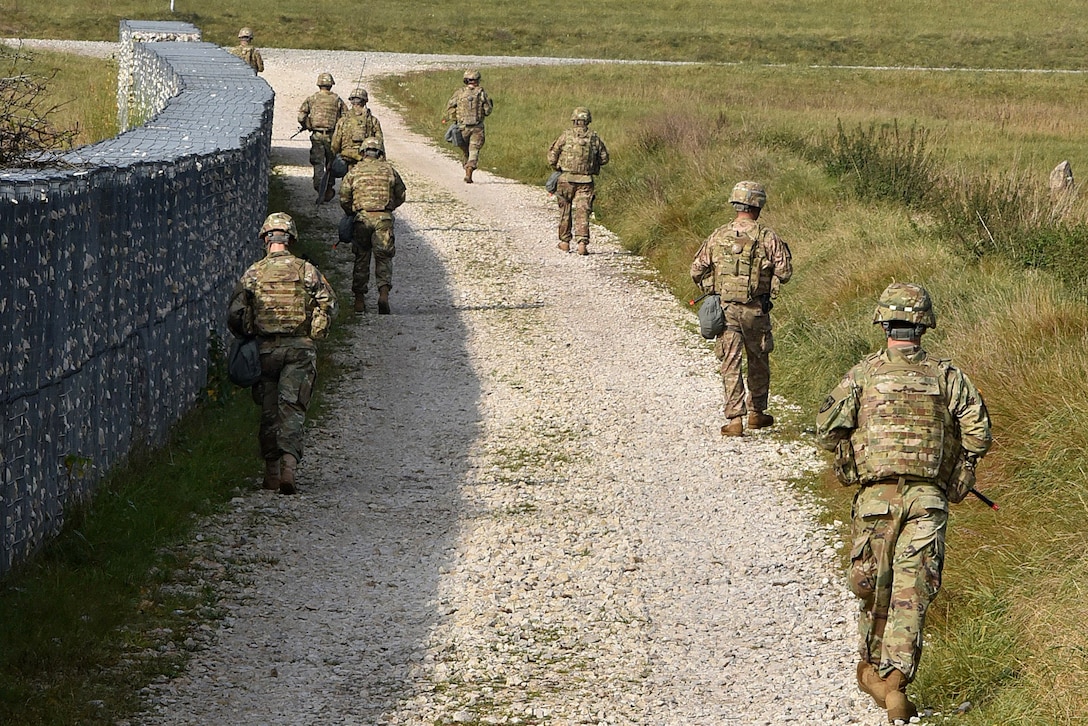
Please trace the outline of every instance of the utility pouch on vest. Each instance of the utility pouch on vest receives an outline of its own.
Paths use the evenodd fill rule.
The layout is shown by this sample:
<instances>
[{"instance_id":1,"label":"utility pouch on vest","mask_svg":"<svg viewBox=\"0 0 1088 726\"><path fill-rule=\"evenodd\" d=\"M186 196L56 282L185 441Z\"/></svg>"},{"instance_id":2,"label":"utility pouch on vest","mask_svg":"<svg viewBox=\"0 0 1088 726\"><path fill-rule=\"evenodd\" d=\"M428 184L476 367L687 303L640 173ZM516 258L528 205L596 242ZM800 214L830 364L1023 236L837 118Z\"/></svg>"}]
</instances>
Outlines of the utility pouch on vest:
<instances>
[{"instance_id":1,"label":"utility pouch on vest","mask_svg":"<svg viewBox=\"0 0 1088 726\"><path fill-rule=\"evenodd\" d=\"M716 293L707 293L701 299L702 303L698 311L698 317L701 336L707 339L715 339L725 331L726 323L721 303L721 297Z\"/></svg>"},{"instance_id":2,"label":"utility pouch on vest","mask_svg":"<svg viewBox=\"0 0 1088 726\"><path fill-rule=\"evenodd\" d=\"M954 468L948 482L944 484L945 493L948 500L952 503L959 503L969 494L976 482L975 468L966 462L965 457L961 455Z\"/></svg>"},{"instance_id":3,"label":"utility pouch on vest","mask_svg":"<svg viewBox=\"0 0 1088 726\"><path fill-rule=\"evenodd\" d=\"M232 342L227 361L227 369L228 377L235 385L248 388L259 382L261 378L261 366L259 346L257 338L245 338L243 339L236 339Z\"/></svg>"}]
</instances>

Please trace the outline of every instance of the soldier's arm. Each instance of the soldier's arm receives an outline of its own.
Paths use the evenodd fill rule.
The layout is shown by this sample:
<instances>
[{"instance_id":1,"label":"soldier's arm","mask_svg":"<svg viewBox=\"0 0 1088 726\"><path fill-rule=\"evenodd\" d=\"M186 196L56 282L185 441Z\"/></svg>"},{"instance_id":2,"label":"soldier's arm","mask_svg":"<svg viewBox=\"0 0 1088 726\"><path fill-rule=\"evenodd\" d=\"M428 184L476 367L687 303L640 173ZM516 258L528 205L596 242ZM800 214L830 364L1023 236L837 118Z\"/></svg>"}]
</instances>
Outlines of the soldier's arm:
<instances>
[{"instance_id":1,"label":"soldier's arm","mask_svg":"<svg viewBox=\"0 0 1088 726\"><path fill-rule=\"evenodd\" d=\"M402 205L406 200L406 187L399 173L394 168L393 172L394 176L394 185L392 197L392 203L393 209L395 209Z\"/></svg>"},{"instance_id":2,"label":"soldier's arm","mask_svg":"<svg viewBox=\"0 0 1088 726\"><path fill-rule=\"evenodd\" d=\"M263 58L258 49L254 49L253 54L256 70L259 74L260 73L264 72L264 67Z\"/></svg>"},{"instance_id":3,"label":"soldier's arm","mask_svg":"<svg viewBox=\"0 0 1088 726\"><path fill-rule=\"evenodd\" d=\"M306 275L307 279L307 286L315 302L315 308L312 316L310 337L316 340L324 339L327 335L332 321L336 317L337 303L335 293L332 287L316 267L311 264L307 263Z\"/></svg>"},{"instance_id":4,"label":"soldier's arm","mask_svg":"<svg viewBox=\"0 0 1088 726\"><path fill-rule=\"evenodd\" d=\"M250 303L251 296L241 280L235 287L229 303L227 324L231 333L237 338L249 337L255 334L252 310Z\"/></svg>"},{"instance_id":5,"label":"soldier's arm","mask_svg":"<svg viewBox=\"0 0 1088 726\"><path fill-rule=\"evenodd\" d=\"M384 151L384 137L382 128L379 120L375 117L371 116L373 136L381 142Z\"/></svg>"},{"instance_id":6,"label":"soldier's arm","mask_svg":"<svg viewBox=\"0 0 1088 726\"><path fill-rule=\"evenodd\" d=\"M817 415L815 432L817 445L825 450L834 451L840 441L849 437L857 425L857 415L860 391L855 379L855 369L852 369L826 398Z\"/></svg>"},{"instance_id":7,"label":"soldier's arm","mask_svg":"<svg viewBox=\"0 0 1088 726\"><path fill-rule=\"evenodd\" d=\"M711 248L711 242L712 236L704 241L698 251L690 267L690 274L693 282L701 287L704 280L713 270L713 260Z\"/></svg>"},{"instance_id":8,"label":"soldier's arm","mask_svg":"<svg viewBox=\"0 0 1088 726\"><path fill-rule=\"evenodd\" d=\"M343 118L336 122L331 142L331 148L334 154L340 154L342 150L345 125Z\"/></svg>"},{"instance_id":9,"label":"soldier's arm","mask_svg":"<svg viewBox=\"0 0 1088 726\"><path fill-rule=\"evenodd\" d=\"M447 103L446 112L446 118L453 122L457 121L457 105L459 98L459 91L451 97Z\"/></svg>"},{"instance_id":10,"label":"soldier's arm","mask_svg":"<svg viewBox=\"0 0 1088 726\"><path fill-rule=\"evenodd\" d=\"M773 275L780 285L788 282L792 276L792 257L787 244L772 230L767 230L764 242L769 259L773 267Z\"/></svg>"},{"instance_id":11,"label":"soldier's arm","mask_svg":"<svg viewBox=\"0 0 1088 726\"><path fill-rule=\"evenodd\" d=\"M607 148L603 140L598 135L598 163L602 166L608 164L610 157Z\"/></svg>"},{"instance_id":12,"label":"soldier's arm","mask_svg":"<svg viewBox=\"0 0 1088 726\"><path fill-rule=\"evenodd\" d=\"M960 427L961 445L963 449L980 457L986 454L992 444L991 421L985 404L981 394L966 374L951 365L948 371L949 411L958 422Z\"/></svg>"},{"instance_id":13,"label":"soldier's arm","mask_svg":"<svg viewBox=\"0 0 1088 726\"><path fill-rule=\"evenodd\" d=\"M549 166L554 169L558 169L558 163L562 150L565 138L565 132L557 138L550 147L547 156Z\"/></svg>"},{"instance_id":14,"label":"soldier's arm","mask_svg":"<svg viewBox=\"0 0 1088 726\"><path fill-rule=\"evenodd\" d=\"M308 120L310 109L310 100L308 97L300 107L297 119L300 127L305 129L309 129Z\"/></svg>"},{"instance_id":15,"label":"soldier's arm","mask_svg":"<svg viewBox=\"0 0 1088 726\"><path fill-rule=\"evenodd\" d=\"M482 111L484 116L489 116L493 110L493 101L487 93L486 91L481 91Z\"/></svg>"},{"instance_id":16,"label":"soldier's arm","mask_svg":"<svg viewBox=\"0 0 1088 726\"><path fill-rule=\"evenodd\" d=\"M352 186L354 175L350 173L342 180L339 192L339 202L342 209L346 214L350 215L354 213L353 206L353 190Z\"/></svg>"}]
</instances>

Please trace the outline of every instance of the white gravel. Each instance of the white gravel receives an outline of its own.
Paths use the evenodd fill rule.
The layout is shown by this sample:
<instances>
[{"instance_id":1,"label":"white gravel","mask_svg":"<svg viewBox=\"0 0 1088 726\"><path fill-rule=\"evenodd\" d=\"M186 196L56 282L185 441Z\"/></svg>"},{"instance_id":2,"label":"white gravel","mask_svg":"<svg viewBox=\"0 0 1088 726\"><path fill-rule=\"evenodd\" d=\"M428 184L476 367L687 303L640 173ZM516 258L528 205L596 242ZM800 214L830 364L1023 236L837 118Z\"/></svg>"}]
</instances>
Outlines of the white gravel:
<instances>
[{"instance_id":1,"label":"white gravel","mask_svg":"<svg viewBox=\"0 0 1088 726\"><path fill-rule=\"evenodd\" d=\"M723 441L718 364L692 327L694 315L680 307L639 259L626 254L605 229L595 229L590 257L568 256L555 249L556 208L544 191L482 172L467 186L457 163L411 132L371 93L372 108L383 124L390 158L405 177L410 201L398 212L393 315L356 317L348 342L333 353L340 372L327 394L328 411L311 430L296 498L255 490L233 500L230 513L203 524L195 547L204 570L194 586L214 585L227 616L192 641L193 658L182 676L146 688L149 709L137 722L149 724L643 724L664 725L885 723L854 683L855 606L837 566L835 537L816 523L817 508L786 481L819 465L807 443L779 439L771 431ZM296 209L313 209L304 134L289 142L297 109L320 71L333 72L343 96L363 66L363 53L263 49L267 78L277 92L274 162L294 190ZM491 58L365 54L367 77L419 68L483 66L495 65ZM335 252L340 300L350 307L350 251L343 245ZM320 208L331 238L339 209L331 203ZM774 398L774 415L805 415Z\"/></svg>"}]
</instances>

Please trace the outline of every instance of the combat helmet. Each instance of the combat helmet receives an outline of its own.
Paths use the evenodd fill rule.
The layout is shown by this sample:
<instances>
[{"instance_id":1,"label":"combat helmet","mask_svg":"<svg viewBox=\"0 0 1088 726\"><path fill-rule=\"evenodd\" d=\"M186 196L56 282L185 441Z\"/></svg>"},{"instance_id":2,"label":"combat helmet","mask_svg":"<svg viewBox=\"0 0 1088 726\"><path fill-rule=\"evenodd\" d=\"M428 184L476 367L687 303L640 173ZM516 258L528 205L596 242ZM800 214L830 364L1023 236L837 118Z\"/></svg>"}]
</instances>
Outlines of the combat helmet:
<instances>
[{"instance_id":1,"label":"combat helmet","mask_svg":"<svg viewBox=\"0 0 1088 726\"><path fill-rule=\"evenodd\" d=\"M320 87L332 87L335 83L333 77L330 73L325 72L318 75L316 86Z\"/></svg>"},{"instance_id":2,"label":"combat helmet","mask_svg":"<svg viewBox=\"0 0 1088 726\"><path fill-rule=\"evenodd\" d=\"M297 229L294 221L290 215L282 212L277 212L268 215L261 228L260 232L260 236L263 240L270 232L277 231L281 231L286 233L294 240L298 239Z\"/></svg>"},{"instance_id":3,"label":"combat helmet","mask_svg":"<svg viewBox=\"0 0 1088 726\"><path fill-rule=\"evenodd\" d=\"M464 84L470 81L474 81L479 82L481 79L481 75L478 69L469 69L464 72L463 79Z\"/></svg>"},{"instance_id":4,"label":"combat helmet","mask_svg":"<svg viewBox=\"0 0 1088 726\"><path fill-rule=\"evenodd\" d=\"M384 154L382 143L378 138L372 136L367 138L363 141L361 149L364 154L368 151L376 151L379 156Z\"/></svg>"},{"instance_id":5,"label":"combat helmet","mask_svg":"<svg viewBox=\"0 0 1088 726\"><path fill-rule=\"evenodd\" d=\"M237 37L241 39L246 39L253 40L253 31L248 27L242 27L238 32Z\"/></svg>"},{"instance_id":6,"label":"combat helmet","mask_svg":"<svg viewBox=\"0 0 1088 726\"><path fill-rule=\"evenodd\" d=\"M752 181L741 181L736 184L733 189L729 201L731 204L738 205L760 209L766 204L766 193L763 185Z\"/></svg>"},{"instance_id":7,"label":"combat helmet","mask_svg":"<svg viewBox=\"0 0 1088 726\"><path fill-rule=\"evenodd\" d=\"M583 107L577 107L572 111L571 121L583 121L587 124L592 121L592 116L589 108Z\"/></svg>"},{"instance_id":8,"label":"combat helmet","mask_svg":"<svg viewBox=\"0 0 1088 726\"><path fill-rule=\"evenodd\" d=\"M366 89L361 87L354 88L348 98L351 101L359 100L364 104L368 103L368 93Z\"/></svg>"},{"instance_id":9,"label":"combat helmet","mask_svg":"<svg viewBox=\"0 0 1088 726\"><path fill-rule=\"evenodd\" d=\"M936 328L936 319L933 311L931 297L924 287L911 283L890 283L881 295L874 316L873 323L892 323L897 320L915 327Z\"/></svg>"}]
</instances>

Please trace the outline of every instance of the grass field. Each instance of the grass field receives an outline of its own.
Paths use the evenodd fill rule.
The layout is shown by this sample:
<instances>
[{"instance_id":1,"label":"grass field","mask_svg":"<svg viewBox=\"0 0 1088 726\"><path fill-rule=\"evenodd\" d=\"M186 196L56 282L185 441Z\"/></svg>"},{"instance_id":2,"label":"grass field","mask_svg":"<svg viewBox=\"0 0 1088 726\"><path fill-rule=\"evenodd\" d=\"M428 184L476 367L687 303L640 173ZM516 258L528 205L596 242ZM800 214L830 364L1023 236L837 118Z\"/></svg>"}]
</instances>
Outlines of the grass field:
<instances>
[{"instance_id":1,"label":"grass field","mask_svg":"<svg viewBox=\"0 0 1088 726\"><path fill-rule=\"evenodd\" d=\"M1048 205L1046 191L1049 170L1064 159L1085 170L1084 83L1071 75L891 72L797 68L619 67L484 69L484 85L497 101L480 164L528 183L541 183L548 171L543 154L576 105L588 105L613 157L598 179L598 217L632 249L650 257L682 299L694 291L686 271L700 240L733 216L725 201L734 182L751 177L767 183L770 200L763 219L791 243L796 273L777 303L773 388L812 412L848 367L882 342L871 321L876 296L891 279L922 281L935 296L940 326L925 338L933 353L955 359L983 390L994 419L997 444L981 468L980 486L1002 503L998 514L971 500L955 508L949 537L945 587L930 613L927 652L915 689L923 702L949 712L966 700L975 705L957 724L1079 724L1088 714L1068 690L1088 669L1088 634L1060 623L1088 616L1078 588L1084 568L1076 543L1083 529L1088 411L1088 315L1084 302L1086 274L1076 249L1056 248L1042 255L1047 240L1078 239L1084 232L1085 208L1078 199L1055 220L1021 220L1020 226L997 226L992 244L976 224L966 225L945 197L961 187L977 190L977 210L1000 217L1000 206ZM919 132L937 194L915 201L884 199L850 173L828 172L838 130L875 128L900 129L900 146L912 128ZM459 78L452 72L390 80L382 89L401 105L416 129L440 138L440 107ZM829 502L829 518L848 521L850 493L827 478L812 485ZM893 157L897 151L891 133L869 151ZM1021 253L1024 247L1035 250L1031 265ZM1015 195L993 197L1011 184ZM808 420L792 434L807 436Z\"/></svg>"},{"instance_id":2,"label":"grass field","mask_svg":"<svg viewBox=\"0 0 1088 726\"><path fill-rule=\"evenodd\" d=\"M1088 674L1088 606L1079 593L1088 566L1082 553L1088 462L1088 269L1084 202L1076 200L1056 213L1044 190L1050 168L1067 158L1078 176L1087 174L1084 77L1070 74L886 71L807 67L834 64L1077 69L1086 66L1084 4L978 2L957 7L953 31L946 11L911 0L877 9L859 2L764 3L752 25L742 26L733 6L679 1L662 4L493 3L488 5L424 2L368 8L365 26L344 22L342 4L240 1L227 10L207 2L179 2L173 17L166 2L67 2L61 7L0 0L0 34L115 40L120 17L187 20L203 27L206 39L231 45L238 25L253 25L259 45L363 49L738 61L740 66L484 69L484 85L496 100L481 165L532 184L544 181L546 145L567 125L572 106L589 105L614 158L600 177L597 216L635 250L650 257L682 299L692 291L685 271L700 240L731 216L725 203L733 182L751 177L767 183L770 201L763 219L791 243L797 272L777 303L773 388L811 412L847 367L881 343L870 322L874 300L890 279L920 281L934 293L940 326L927 336L927 348L960 364L982 388L994 418L996 445L980 468L980 485L1003 505L997 514L970 500L954 508L944 588L928 619L927 649L915 691L947 714L968 699L974 708L954 721L968 726L1080 724L1088 717L1076 684ZM95 610L139 622L149 560L126 555L109 571L88 556L79 527L0 593L4 625L0 632L0 723L85 723L87 692L105 693L111 723L131 709L131 685L149 674L95 676L120 650L108 620L71 618L76 606L59 604L43 621L33 608L75 592L95 593ZM374 90L400 102L416 128L439 139L442 107L460 74L438 73L399 79ZM829 519L847 520L850 493L826 478L808 483L829 502ZM925 163L888 172L915 131ZM200 512L237 487L238 473L218 476L215 496L187 505ZM224 417L200 424L210 446L234 424ZM114 486L143 488L140 468L120 474ZM49 706L30 711L30 695L46 687ZM877 172L863 170L862 149L875 156ZM86 658L71 659L73 644L87 641ZM92 517L103 516L114 498L108 491ZM880 186L900 173L906 186ZM256 464L242 451L239 472ZM94 545L98 560L110 560L103 545ZM804 423L787 433L806 437ZM197 612L206 602L177 607Z\"/></svg>"}]
</instances>

